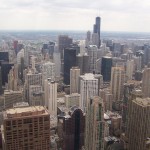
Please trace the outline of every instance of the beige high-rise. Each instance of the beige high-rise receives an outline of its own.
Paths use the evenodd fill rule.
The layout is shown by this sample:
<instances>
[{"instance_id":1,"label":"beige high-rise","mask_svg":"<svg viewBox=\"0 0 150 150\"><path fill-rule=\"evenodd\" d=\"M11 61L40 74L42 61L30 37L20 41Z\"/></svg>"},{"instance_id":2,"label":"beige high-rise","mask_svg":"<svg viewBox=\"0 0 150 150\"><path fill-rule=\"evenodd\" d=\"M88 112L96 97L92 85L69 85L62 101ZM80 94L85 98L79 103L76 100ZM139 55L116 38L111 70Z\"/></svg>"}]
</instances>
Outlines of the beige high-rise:
<instances>
[{"instance_id":1,"label":"beige high-rise","mask_svg":"<svg viewBox=\"0 0 150 150\"><path fill-rule=\"evenodd\" d=\"M145 68L143 72L142 84L142 88L143 96L146 97L150 97L150 68Z\"/></svg>"},{"instance_id":2,"label":"beige high-rise","mask_svg":"<svg viewBox=\"0 0 150 150\"><path fill-rule=\"evenodd\" d=\"M79 83L80 69L77 67L72 67L70 70L70 94L75 93L79 93Z\"/></svg>"},{"instance_id":3,"label":"beige high-rise","mask_svg":"<svg viewBox=\"0 0 150 150\"><path fill-rule=\"evenodd\" d=\"M150 98L144 98L146 99L139 98L133 99L135 100L130 101L129 110L128 119L128 123L127 128L128 136L129 150L150 150Z\"/></svg>"},{"instance_id":4,"label":"beige high-rise","mask_svg":"<svg viewBox=\"0 0 150 150\"><path fill-rule=\"evenodd\" d=\"M2 128L4 140L3 139L4 150L49 150L50 148L50 116L47 110L47 109L42 106L36 106L34 107L26 107L16 108L5 110L7 111L3 113L4 119Z\"/></svg>"},{"instance_id":5,"label":"beige high-rise","mask_svg":"<svg viewBox=\"0 0 150 150\"><path fill-rule=\"evenodd\" d=\"M100 97L96 96L92 98L91 98L88 104L87 112L86 117L85 135L85 149L88 150L104 150L104 117L103 119L104 114L104 110L103 101Z\"/></svg>"},{"instance_id":6,"label":"beige high-rise","mask_svg":"<svg viewBox=\"0 0 150 150\"><path fill-rule=\"evenodd\" d=\"M116 103L116 101L120 101L122 99L123 93L123 87L125 80L125 73L123 67L112 67L111 74L111 85L110 83L111 88L111 92L113 95L113 99Z\"/></svg>"}]
</instances>

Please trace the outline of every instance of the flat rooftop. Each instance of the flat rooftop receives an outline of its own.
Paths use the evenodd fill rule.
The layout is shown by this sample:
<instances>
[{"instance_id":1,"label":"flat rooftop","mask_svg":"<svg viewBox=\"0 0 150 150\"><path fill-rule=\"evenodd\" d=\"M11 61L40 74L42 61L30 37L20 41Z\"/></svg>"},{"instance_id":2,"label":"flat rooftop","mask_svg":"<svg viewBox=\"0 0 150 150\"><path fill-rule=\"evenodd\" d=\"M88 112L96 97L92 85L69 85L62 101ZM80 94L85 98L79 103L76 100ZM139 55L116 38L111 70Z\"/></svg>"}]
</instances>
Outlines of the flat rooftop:
<instances>
[{"instance_id":1,"label":"flat rooftop","mask_svg":"<svg viewBox=\"0 0 150 150\"><path fill-rule=\"evenodd\" d=\"M6 110L4 114L4 119L14 118L18 118L27 116L31 116L44 115L49 114L46 108L42 106L29 106L31 107L26 107L14 108Z\"/></svg>"},{"instance_id":2,"label":"flat rooftop","mask_svg":"<svg viewBox=\"0 0 150 150\"><path fill-rule=\"evenodd\" d=\"M135 102L135 103L140 105L144 107L150 107L150 98L143 98L145 99L140 98L136 98L136 99L132 101Z\"/></svg>"},{"instance_id":3,"label":"flat rooftop","mask_svg":"<svg viewBox=\"0 0 150 150\"><path fill-rule=\"evenodd\" d=\"M94 74L91 73L87 73L84 75L79 76L84 80L99 80L94 77Z\"/></svg>"}]
</instances>

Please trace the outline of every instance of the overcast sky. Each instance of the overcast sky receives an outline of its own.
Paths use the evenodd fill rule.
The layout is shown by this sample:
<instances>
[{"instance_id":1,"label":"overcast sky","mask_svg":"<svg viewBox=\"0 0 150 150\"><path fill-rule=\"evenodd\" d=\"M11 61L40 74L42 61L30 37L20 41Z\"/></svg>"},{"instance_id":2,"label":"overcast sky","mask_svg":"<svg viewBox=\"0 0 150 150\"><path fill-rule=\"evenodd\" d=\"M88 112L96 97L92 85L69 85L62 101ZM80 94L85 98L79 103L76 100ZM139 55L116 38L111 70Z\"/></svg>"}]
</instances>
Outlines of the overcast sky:
<instances>
[{"instance_id":1,"label":"overcast sky","mask_svg":"<svg viewBox=\"0 0 150 150\"><path fill-rule=\"evenodd\" d=\"M28 30L32 29L37 30L54 30L52 29L61 30L92 30L95 21L95 17L99 15L102 19L101 24L101 31L121 31L146 32L150 32L150 0L0 0L0 30L15 29L21 30L24 29Z\"/></svg>"}]
</instances>

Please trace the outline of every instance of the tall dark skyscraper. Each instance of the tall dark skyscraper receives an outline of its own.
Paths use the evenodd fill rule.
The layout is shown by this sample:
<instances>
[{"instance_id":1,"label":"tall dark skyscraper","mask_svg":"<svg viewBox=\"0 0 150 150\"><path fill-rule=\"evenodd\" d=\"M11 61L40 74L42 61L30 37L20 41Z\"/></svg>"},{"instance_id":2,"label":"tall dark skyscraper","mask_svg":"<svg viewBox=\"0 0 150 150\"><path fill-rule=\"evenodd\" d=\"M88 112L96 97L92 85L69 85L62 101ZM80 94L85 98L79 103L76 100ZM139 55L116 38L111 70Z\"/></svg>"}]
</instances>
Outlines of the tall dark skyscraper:
<instances>
[{"instance_id":1,"label":"tall dark skyscraper","mask_svg":"<svg viewBox=\"0 0 150 150\"><path fill-rule=\"evenodd\" d=\"M76 66L76 49L72 48L67 48L65 49L64 50L64 83L67 85L71 84L70 83L70 69L75 66Z\"/></svg>"},{"instance_id":2,"label":"tall dark skyscraper","mask_svg":"<svg viewBox=\"0 0 150 150\"><path fill-rule=\"evenodd\" d=\"M100 17L96 17L96 21L93 27L93 33L98 33L99 37L99 48L101 44L100 36L100 32L101 22L101 18Z\"/></svg>"},{"instance_id":3,"label":"tall dark skyscraper","mask_svg":"<svg viewBox=\"0 0 150 150\"><path fill-rule=\"evenodd\" d=\"M64 56L63 55L63 50L71 45L73 40L71 39L73 38L71 38L66 35L60 35L58 38L58 47L59 51L61 54L61 58L62 60Z\"/></svg>"},{"instance_id":4,"label":"tall dark skyscraper","mask_svg":"<svg viewBox=\"0 0 150 150\"><path fill-rule=\"evenodd\" d=\"M103 76L103 81L105 82L109 82L111 78L111 72L112 62L112 58L110 57L104 56L106 57L102 57L101 71L101 73Z\"/></svg>"},{"instance_id":5,"label":"tall dark skyscraper","mask_svg":"<svg viewBox=\"0 0 150 150\"><path fill-rule=\"evenodd\" d=\"M0 63L1 69L1 73L2 81L2 85L5 85L5 83L8 83L8 76L9 72L14 64L10 64L9 62L2 62Z\"/></svg>"},{"instance_id":6,"label":"tall dark skyscraper","mask_svg":"<svg viewBox=\"0 0 150 150\"><path fill-rule=\"evenodd\" d=\"M62 132L61 133L61 135L59 132L60 138L62 138L63 139L62 144L62 150L81 150L83 145L84 145L84 140L85 122L85 115L82 110L75 106L73 107L72 107L68 114L68 115L63 116L59 116L58 119L58 126L62 128L61 130L57 129Z\"/></svg>"}]
</instances>

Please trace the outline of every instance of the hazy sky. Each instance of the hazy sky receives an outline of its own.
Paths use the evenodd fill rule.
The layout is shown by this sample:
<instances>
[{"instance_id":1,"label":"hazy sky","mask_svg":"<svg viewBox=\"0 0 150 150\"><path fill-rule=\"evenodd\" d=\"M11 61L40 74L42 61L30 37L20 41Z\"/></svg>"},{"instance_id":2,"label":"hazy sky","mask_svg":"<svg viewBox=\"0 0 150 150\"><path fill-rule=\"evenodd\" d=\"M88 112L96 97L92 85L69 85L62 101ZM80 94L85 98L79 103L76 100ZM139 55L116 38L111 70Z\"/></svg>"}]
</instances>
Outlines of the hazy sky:
<instances>
[{"instance_id":1,"label":"hazy sky","mask_svg":"<svg viewBox=\"0 0 150 150\"><path fill-rule=\"evenodd\" d=\"M146 32L150 32L150 0L0 0L0 30L5 29L19 29L17 30L25 29L46 30L50 30L54 29L59 30L92 30L96 15L100 15L102 19L101 26L102 31L133 31Z\"/></svg>"}]
</instances>

